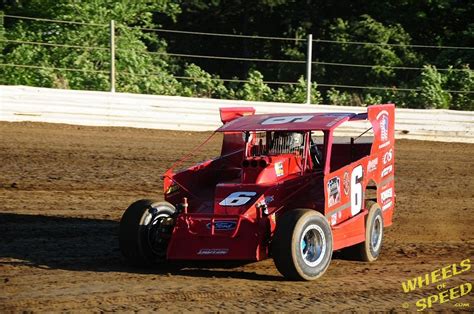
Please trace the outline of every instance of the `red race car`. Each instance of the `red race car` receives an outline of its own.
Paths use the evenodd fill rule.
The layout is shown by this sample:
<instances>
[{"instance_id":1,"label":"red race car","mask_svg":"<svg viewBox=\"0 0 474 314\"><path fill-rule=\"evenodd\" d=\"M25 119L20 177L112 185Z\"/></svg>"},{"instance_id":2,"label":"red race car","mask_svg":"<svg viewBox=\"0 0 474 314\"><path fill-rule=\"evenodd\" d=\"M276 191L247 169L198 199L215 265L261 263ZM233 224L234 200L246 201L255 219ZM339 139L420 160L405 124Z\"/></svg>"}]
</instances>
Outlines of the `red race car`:
<instances>
[{"instance_id":1,"label":"red race car","mask_svg":"<svg viewBox=\"0 0 474 314\"><path fill-rule=\"evenodd\" d=\"M384 227L391 225L395 202L394 177L394 104L369 106L366 113L337 113L255 114L254 108L220 108L223 125L215 131L223 134L221 156L176 172L173 167L164 174L164 195L166 202L140 200L130 205L121 219L119 237L122 254L130 264L142 265L183 260L207 260L258 261L272 257L278 270L288 279L313 280L322 275L329 266L333 251L344 250L354 258L370 262L376 260L381 251ZM366 126L366 131L356 136L336 136L342 124Z\"/></svg>"}]
</instances>

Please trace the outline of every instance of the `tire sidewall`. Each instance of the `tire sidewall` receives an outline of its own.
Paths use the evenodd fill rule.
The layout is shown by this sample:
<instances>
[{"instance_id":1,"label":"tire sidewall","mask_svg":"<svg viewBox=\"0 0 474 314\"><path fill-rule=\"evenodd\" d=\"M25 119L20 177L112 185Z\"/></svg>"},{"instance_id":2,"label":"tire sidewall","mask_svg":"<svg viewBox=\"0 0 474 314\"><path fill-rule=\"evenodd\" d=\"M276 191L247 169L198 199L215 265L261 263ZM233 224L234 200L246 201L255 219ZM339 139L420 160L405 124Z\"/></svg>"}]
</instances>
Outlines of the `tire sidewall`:
<instances>
[{"instance_id":1,"label":"tire sidewall","mask_svg":"<svg viewBox=\"0 0 474 314\"><path fill-rule=\"evenodd\" d=\"M380 254L382 248L384 235L384 223L382 211L378 204L371 205L367 219L366 230L366 234L365 249L366 249L369 261L373 261L377 259ZM381 227L381 232L379 240L380 244L379 243L377 250L372 244L372 236L375 229L374 227L377 219L380 219Z\"/></svg>"},{"instance_id":2,"label":"tire sidewall","mask_svg":"<svg viewBox=\"0 0 474 314\"><path fill-rule=\"evenodd\" d=\"M153 220L154 212L158 215L163 215L170 216L174 214L176 210L172 205L166 202L160 202L144 199L135 202L128 207L121 219L119 230L119 243L122 254L129 263L135 265L149 265L163 261L166 256L159 256L153 252L152 248L148 239L149 234L148 229L148 225Z\"/></svg>"},{"instance_id":3,"label":"tire sidewall","mask_svg":"<svg viewBox=\"0 0 474 314\"><path fill-rule=\"evenodd\" d=\"M325 217L318 212L311 211L306 213L299 219L294 228L292 239L291 252L296 270L301 277L307 280L313 280L320 277L325 272L329 265L331 260L333 249L332 231ZM323 256L320 262L316 266L311 266L305 263L301 250L301 241L304 235L305 230L312 225L317 226L317 229L323 232L325 241L325 251L323 252Z\"/></svg>"},{"instance_id":4,"label":"tire sidewall","mask_svg":"<svg viewBox=\"0 0 474 314\"><path fill-rule=\"evenodd\" d=\"M153 211L156 210L156 215L161 216L166 216L170 217L174 214L175 210L170 204L162 202L154 202L145 209L141 218L138 233L138 238L140 250L142 255L148 257L151 261L156 262L162 262L166 257L166 251L164 257L158 255L154 253L148 239L149 236L148 231L148 226L154 219Z\"/></svg>"}]
</instances>

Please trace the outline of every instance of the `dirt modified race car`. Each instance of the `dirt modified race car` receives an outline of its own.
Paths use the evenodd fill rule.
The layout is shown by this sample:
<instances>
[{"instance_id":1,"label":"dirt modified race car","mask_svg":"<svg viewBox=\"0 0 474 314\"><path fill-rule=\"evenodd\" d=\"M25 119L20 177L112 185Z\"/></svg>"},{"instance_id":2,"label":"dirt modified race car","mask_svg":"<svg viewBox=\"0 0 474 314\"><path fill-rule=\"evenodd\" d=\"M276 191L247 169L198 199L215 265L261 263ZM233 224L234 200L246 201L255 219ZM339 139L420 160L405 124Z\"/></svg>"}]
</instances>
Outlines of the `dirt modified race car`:
<instances>
[{"instance_id":1,"label":"dirt modified race car","mask_svg":"<svg viewBox=\"0 0 474 314\"><path fill-rule=\"evenodd\" d=\"M158 264L162 262L204 260L258 261L272 257L277 268L286 278L296 280L313 280L322 275L329 266L334 251L343 250L356 259L372 262L380 255L385 227L391 225L395 202L394 177L394 104L369 106L365 113L255 114L254 108L220 108L223 125L215 131L224 137L220 156L178 171L173 167L164 174L164 202L140 200L130 205L121 219L119 236L121 252L127 261L134 265ZM352 137L334 136L340 126L349 123L369 126L364 133Z\"/></svg>"}]
</instances>

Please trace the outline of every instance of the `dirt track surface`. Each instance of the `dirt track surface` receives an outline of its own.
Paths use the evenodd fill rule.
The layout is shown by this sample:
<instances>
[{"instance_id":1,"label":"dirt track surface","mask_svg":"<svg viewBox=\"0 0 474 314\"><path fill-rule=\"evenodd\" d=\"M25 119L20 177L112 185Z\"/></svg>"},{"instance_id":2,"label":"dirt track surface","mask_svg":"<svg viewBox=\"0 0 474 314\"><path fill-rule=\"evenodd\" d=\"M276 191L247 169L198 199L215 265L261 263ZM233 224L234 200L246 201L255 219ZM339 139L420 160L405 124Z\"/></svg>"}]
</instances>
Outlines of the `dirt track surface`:
<instances>
[{"instance_id":1,"label":"dirt track surface","mask_svg":"<svg viewBox=\"0 0 474 314\"><path fill-rule=\"evenodd\" d=\"M102 128L33 123L10 123L0 122L0 311L122 311L126 310L173 311L310 311L375 310L416 311L416 300L438 293L436 284L408 293L403 292L401 282L468 258L474 260L474 145L412 141L397 141L396 177L397 203L393 227L387 230L380 259L371 264L334 258L325 276L313 282L291 282L283 280L270 260L230 269L216 268L201 269L187 268L180 271L153 269L140 270L127 267L121 261L117 238L118 222L125 208L132 202L141 198L161 199L161 175L177 158L207 137L208 133L177 132L123 128ZM433 310L474 310L474 291L458 299L433 306ZM468 282L474 283L473 268L466 272L446 280L446 289ZM210 148L217 148L215 141Z\"/></svg>"}]
</instances>

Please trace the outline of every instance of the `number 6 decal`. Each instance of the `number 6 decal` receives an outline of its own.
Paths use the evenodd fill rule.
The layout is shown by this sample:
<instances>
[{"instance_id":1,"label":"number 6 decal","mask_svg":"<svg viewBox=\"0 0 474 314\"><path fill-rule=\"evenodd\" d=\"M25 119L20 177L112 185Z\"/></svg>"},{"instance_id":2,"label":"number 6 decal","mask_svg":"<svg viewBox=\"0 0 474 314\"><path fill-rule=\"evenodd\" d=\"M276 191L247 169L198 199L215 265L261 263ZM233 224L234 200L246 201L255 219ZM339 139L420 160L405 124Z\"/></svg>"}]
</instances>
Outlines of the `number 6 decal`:
<instances>
[{"instance_id":1,"label":"number 6 decal","mask_svg":"<svg viewBox=\"0 0 474 314\"><path fill-rule=\"evenodd\" d=\"M360 212L362 208L362 185L361 180L363 176L363 169L362 165L359 165L354 168L351 175L351 215L354 216Z\"/></svg>"},{"instance_id":2,"label":"number 6 decal","mask_svg":"<svg viewBox=\"0 0 474 314\"><path fill-rule=\"evenodd\" d=\"M280 124L293 123L306 122L310 120L314 116L310 115L300 115L298 116L285 116L275 117L269 118L260 123L263 125L269 125Z\"/></svg>"},{"instance_id":3,"label":"number 6 decal","mask_svg":"<svg viewBox=\"0 0 474 314\"><path fill-rule=\"evenodd\" d=\"M250 199L258 193L255 192L234 192L229 195L223 200L219 203L219 205L224 206L241 206L245 204L249 201L252 200Z\"/></svg>"}]
</instances>

